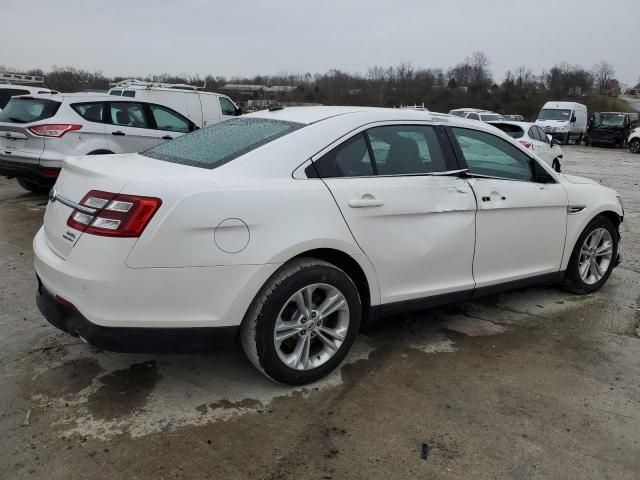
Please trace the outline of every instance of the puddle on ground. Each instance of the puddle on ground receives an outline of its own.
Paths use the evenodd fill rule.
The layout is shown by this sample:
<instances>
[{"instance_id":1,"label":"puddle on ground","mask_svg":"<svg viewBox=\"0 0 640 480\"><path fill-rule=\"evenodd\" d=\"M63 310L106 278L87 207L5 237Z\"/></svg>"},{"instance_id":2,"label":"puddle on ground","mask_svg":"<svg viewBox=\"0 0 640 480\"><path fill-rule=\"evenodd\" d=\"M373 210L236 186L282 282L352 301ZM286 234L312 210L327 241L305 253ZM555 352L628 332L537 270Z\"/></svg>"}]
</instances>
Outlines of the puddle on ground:
<instances>
[{"instance_id":1,"label":"puddle on ground","mask_svg":"<svg viewBox=\"0 0 640 480\"><path fill-rule=\"evenodd\" d=\"M465 316L465 317L458 316L443 322L443 327L447 330L453 331L472 337L497 335L508 332L508 329L498 324L485 320Z\"/></svg>"}]
</instances>

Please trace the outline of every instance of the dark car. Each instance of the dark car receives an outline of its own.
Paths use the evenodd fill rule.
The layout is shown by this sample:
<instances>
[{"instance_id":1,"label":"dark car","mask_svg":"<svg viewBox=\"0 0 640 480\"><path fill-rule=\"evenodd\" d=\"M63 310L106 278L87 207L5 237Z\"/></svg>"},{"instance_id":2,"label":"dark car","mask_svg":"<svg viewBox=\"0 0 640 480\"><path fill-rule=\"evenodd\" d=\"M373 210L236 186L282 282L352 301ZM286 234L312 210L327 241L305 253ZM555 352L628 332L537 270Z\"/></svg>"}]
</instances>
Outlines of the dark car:
<instances>
[{"instance_id":1,"label":"dark car","mask_svg":"<svg viewBox=\"0 0 640 480\"><path fill-rule=\"evenodd\" d=\"M620 147L626 147L629 134L638 124L638 113L616 112L598 112L590 117L587 129L587 137L584 142L588 145L592 145Z\"/></svg>"}]
</instances>

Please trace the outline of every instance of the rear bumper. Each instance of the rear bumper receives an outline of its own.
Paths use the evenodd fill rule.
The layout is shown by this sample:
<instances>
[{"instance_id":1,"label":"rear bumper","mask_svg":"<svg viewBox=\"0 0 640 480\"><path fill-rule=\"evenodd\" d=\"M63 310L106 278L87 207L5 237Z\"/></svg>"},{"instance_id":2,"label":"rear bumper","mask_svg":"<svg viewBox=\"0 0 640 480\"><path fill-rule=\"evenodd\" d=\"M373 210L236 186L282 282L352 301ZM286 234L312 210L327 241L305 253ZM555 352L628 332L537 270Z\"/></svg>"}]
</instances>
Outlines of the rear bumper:
<instances>
[{"instance_id":1,"label":"rear bumper","mask_svg":"<svg viewBox=\"0 0 640 480\"><path fill-rule=\"evenodd\" d=\"M72 306L61 301L45 288L38 278L38 289L36 297L37 307L50 324L71 335L79 337L89 344L99 348L115 352L138 353L190 353L207 351L217 348L232 347L238 334L240 326L182 328L147 328L125 327L107 327L98 325L91 322Z\"/></svg>"},{"instance_id":2,"label":"rear bumper","mask_svg":"<svg viewBox=\"0 0 640 480\"><path fill-rule=\"evenodd\" d=\"M54 179L58 176L60 167L43 167L38 163L34 163L17 160L7 160L3 158L0 158L0 176L12 177L18 177L30 179L45 180L50 180Z\"/></svg>"}]
</instances>

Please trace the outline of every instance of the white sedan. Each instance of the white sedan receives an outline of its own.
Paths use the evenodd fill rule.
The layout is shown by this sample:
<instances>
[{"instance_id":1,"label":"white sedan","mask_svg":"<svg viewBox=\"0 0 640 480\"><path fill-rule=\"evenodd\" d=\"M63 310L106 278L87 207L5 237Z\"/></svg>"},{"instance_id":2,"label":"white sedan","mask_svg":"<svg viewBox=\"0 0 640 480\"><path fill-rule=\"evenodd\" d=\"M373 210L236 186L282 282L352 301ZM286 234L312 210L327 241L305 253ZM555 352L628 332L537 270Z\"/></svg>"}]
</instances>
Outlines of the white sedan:
<instances>
[{"instance_id":1,"label":"white sedan","mask_svg":"<svg viewBox=\"0 0 640 480\"><path fill-rule=\"evenodd\" d=\"M39 282L37 304L50 323L99 347L116 351L193 350L238 339L253 364L273 381L302 385L319 379L336 368L351 349L363 319L472 299L517 287L560 283L576 293L594 292L605 284L618 260L619 227L624 211L616 192L587 179L558 174L507 135L484 123L412 110L341 107L299 107L264 111L213 125L141 153L69 158L50 195L43 226L34 239L35 267Z\"/></svg>"},{"instance_id":2,"label":"white sedan","mask_svg":"<svg viewBox=\"0 0 640 480\"><path fill-rule=\"evenodd\" d=\"M532 150L536 155L551 165L555 171L561 172L561 161L563 157L563 152L558 141L551 138L545 133L543 129L534 123L522 122L503 121L501 122L489 122L490 124L506 133L528 149Z\"/></svg>"}]
</instances>

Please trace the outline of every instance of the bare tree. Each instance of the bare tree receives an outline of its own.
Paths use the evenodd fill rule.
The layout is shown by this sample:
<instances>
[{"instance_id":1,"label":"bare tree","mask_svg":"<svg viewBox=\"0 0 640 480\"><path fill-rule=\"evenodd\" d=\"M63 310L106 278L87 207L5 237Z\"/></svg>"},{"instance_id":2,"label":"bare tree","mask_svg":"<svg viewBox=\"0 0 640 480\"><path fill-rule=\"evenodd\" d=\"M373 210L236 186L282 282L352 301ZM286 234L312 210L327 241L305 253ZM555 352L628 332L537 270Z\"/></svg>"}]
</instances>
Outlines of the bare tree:
<instances>
[{"instance_id":1,"label":"bare tree","mask_svg":"<svg viewBox=\"0 0 640 480\"><path fill-rule=\"evenodd\" d=\"M605 61L601 61L593 67L592 72L594 78L595 84L601 94L607 93L607 88L609 83L614 77L615 73L614 69L612 65Z\"/></svg>"}]
</instances>

